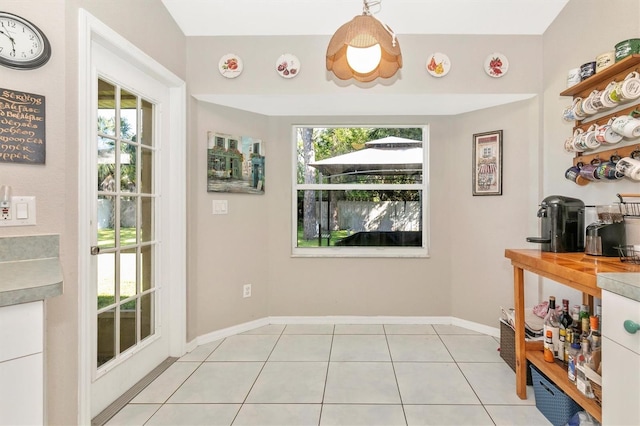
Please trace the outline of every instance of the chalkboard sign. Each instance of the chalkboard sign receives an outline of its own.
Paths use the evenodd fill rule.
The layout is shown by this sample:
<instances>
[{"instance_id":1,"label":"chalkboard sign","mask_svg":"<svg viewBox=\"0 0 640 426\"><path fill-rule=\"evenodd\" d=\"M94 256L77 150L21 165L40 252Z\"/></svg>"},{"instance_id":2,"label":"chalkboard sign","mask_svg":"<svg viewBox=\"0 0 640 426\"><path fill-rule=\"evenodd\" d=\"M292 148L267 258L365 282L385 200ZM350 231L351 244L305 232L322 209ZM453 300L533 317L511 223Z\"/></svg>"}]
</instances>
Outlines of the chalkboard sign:
<instances>
[{"instance_id":1,"label":"chalkboard sign","mask_svg":"<svg viewBox=\"0 0 640 426\"><path fill-rule=\"evenodd\" d=\"M45 134L45 97L40 95L0 88L0 162L39 164L44 164L46 151Z\"/></svg>"}]
</instances>

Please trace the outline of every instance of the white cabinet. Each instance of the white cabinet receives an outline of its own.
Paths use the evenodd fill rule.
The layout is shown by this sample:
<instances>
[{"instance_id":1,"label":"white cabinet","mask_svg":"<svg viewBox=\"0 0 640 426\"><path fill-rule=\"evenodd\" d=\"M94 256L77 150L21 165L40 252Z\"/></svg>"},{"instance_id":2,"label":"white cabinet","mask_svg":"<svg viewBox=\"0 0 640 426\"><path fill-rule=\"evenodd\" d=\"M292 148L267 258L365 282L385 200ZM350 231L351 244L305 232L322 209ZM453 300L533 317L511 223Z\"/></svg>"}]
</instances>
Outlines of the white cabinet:
<instances>
[{"instance_id":1,"label":"white cabinet","mask_svg":"<svg viewBox=\"0 0 640 426\"><path fill-rule=\"evenodd\" d=\"M631 320L640 324L640 302L619 295L608 291L602 291L603 332L602 349L602 368L603 410L602 417L604 426L611 425L619 426L628 425L636 426L640 424L640 331L633 334L626 331L624 327L624 321Z\"/></svg>"},{"instance_id":2,"label":"white cabinet","mask_svg":"<svg viewBox=\"0 0 640 426\"><path fill-rule=\"evenodd\" d=\"M0 425L42 425L44 421L43 349L43 301L32 302L10 306L0 307Z\"/></svg>"}]
</instances>

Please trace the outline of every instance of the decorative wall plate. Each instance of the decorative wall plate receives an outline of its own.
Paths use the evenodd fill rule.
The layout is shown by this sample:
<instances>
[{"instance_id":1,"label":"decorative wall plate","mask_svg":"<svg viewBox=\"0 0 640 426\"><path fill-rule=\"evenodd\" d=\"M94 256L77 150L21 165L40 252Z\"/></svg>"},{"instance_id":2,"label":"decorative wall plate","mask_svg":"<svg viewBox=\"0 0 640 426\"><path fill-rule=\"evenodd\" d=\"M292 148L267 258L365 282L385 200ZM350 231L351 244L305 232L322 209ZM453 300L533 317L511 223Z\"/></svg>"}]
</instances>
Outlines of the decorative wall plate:
<instances>
[{"instance_id":1,"label":"decorative wall plate","mask_svg":"<svg viewBox=\"0 0 640 426\"><path fill-rule=\"evenodd\" d=\"M427 61L426 68L430 75L437 77L442 77L448 74L451 68L451 64L448 55L438 52L429 55Z\"/></svg>"},{"instance_id":2,"label":"decorative wall plate","mask_svg":"<svg viewBox=\"0 0 640 426\"><path fill-rule=\"evenodd\" d=\"M281 77L286 78L292 78L298 75L300 68L300 62L296 56L291 54L282 54L277 60L275 66L278 73Z\"/></svg>"},{"instance_id":3,"label":"decorative wall plate","mask_svg":"<svg viewBox=\"0 0 640 426\"><path fill-rule=\"evenodd\" d=\"M484 69L487 74L492 77L497 78L501 77L507 73L509 65L507 58L503 54L499 53L491 53L486 59L484 63Z\"/></svg>"},{"instance_id":4,"label":"decorative wall plate","mask_svg":"<svg viewBox=\"0 0 640 426\"><path fill-rule=\"evenodd\" d=\"M243 69L243 64L242 60L238 55L232 54L227 54L222 57L219 62L219 70L222 75L227 78L234 78L238 77L241 73Z\"/></svg>"}]
</instances>

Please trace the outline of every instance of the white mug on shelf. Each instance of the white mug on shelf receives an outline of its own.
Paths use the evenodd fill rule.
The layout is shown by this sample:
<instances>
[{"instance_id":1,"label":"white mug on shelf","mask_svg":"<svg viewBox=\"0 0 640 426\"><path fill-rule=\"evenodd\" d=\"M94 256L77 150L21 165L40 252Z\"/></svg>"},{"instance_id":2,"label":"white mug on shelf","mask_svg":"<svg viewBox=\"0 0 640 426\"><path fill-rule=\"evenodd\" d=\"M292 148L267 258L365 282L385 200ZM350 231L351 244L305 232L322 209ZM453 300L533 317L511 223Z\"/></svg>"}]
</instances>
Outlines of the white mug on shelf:
<instances>
[{"instance_id":1,"label":"white mug on shelf","mask_svg":"<svg viewBox=\"0 0 640 426\"><path fill-rule=\"evenodd\" d=\"M625 116L617 117L610 126L615 132L620 134L627 138L636 138L640 137L640 120L635 118L631 115L627 115Z\"/></svg>"},{"instance_id":2,"label":"white mug on shelf","mask_svg":"<svg viewBox=\"0 0 640 426\"><path fill-rule=\"evenodd\" d=\"M616 162L616 169L618 172L635 181L640 181L640 160L637 160L631 157L625 157Z\"/></svg>"}]
</instances>

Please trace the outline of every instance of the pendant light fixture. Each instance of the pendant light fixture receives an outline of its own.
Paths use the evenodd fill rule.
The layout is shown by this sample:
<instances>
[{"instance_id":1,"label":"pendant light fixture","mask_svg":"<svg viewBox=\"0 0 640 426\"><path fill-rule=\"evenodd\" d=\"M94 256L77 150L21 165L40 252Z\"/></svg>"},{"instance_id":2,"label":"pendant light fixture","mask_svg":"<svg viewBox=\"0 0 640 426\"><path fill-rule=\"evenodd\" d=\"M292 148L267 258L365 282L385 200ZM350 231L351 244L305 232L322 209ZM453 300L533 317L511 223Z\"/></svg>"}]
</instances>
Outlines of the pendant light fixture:
<instances>
[{"instance_id":1,"label":"pendant light fixture","mask_svg":"<svg viewBox=\"0 0 640 426\"><path fill-rule=\"evenodd\" d=\"M330 40L326 56L326 68L342 80L354 79L361 82L369 82L379 78L391 78L402 66L402 57L400 47L395 34L390 27L380 21L371 14L370 7L379 5L382 0L363 0L363 14L355 18L338 29Z\"/></svg>"}]
</instances>

